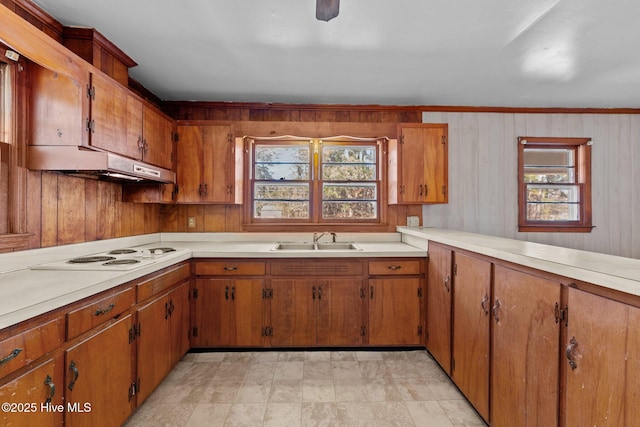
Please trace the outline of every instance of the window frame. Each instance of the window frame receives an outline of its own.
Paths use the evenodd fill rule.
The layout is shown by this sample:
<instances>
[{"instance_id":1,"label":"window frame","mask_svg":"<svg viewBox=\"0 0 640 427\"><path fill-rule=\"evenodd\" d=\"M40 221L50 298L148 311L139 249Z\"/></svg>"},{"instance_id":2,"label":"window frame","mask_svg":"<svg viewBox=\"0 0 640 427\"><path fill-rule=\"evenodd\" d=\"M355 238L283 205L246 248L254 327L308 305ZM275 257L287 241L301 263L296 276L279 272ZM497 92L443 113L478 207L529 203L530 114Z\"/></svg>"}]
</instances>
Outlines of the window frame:
<instances>
[{"instance_id":1,"label":"window frame","mask_svg":"<svg viewBox=\"0 0 640 427\"><path fill-rule=\"evenodd\" d=\"M252 226L256 225L277 227L294 225L302 227L309 226L320 227L324 226L336 228L343 226L351 227L356 226L383 226L386 220L385 201L384 163L382 156L386 153L385 144L388 139L375 137L364 138L345 136L322 138L283 136L275 137L245 137L245 150L247 154L245 179L247 191L245 191L245 225ZM310 150L310 173L309 186L309 217L304 219L296 218L258 218L254 217L256 199L254 195L256 181L255 176L255 149L257 145L269 145L279 145L291 144L296 145L306 144ZM376 151L375 169L376 167L375 180L362 182L373 183L376 187L376 218L370 219L357 218L323 219L323 183L339 183L343 181L322 180L322 147L334 145L338 146L342 145L374 147Z\"/></svg>"},{"instance_id":2,"label":"window frame","mask_svg":"<svg viewBox=\"0 0 640 427\"><path fill-rule=\"evenodd\" d=\"M591 232L592 228L591 185L591 138L538 137L518 137L518 232ZM527 219L527 202L526 197L528 184L524 178L525 173L524 154L525 149L562 149L574 151L575 173L574 182L557 184L551 183L544 185L559 185L567 184L579 188L579 201L578 205L579 219L575 221L557 221L531 220Z\"/></svg>"}]
</instances>

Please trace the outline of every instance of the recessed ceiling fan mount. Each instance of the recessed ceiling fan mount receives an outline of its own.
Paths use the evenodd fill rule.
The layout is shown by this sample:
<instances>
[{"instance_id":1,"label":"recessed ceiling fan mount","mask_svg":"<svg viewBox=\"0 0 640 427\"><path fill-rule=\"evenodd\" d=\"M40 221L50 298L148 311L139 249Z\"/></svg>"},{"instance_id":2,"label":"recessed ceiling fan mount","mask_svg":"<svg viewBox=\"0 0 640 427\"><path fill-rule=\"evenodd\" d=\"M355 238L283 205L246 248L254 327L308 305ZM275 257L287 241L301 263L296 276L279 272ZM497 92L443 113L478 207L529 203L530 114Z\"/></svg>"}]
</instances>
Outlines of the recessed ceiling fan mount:
<instances>
[{"instance_id":1,"label":"recessed ceiling fan mount","mask_svg":"<svg viewBox=\"0 0 640 427\"><path fill-rule=\"evenodd\" d=\"M338 16L339 10L339 4L340 0L316 0L316 19L329 22L328 21Z\"/></svg>"}]
</instances>

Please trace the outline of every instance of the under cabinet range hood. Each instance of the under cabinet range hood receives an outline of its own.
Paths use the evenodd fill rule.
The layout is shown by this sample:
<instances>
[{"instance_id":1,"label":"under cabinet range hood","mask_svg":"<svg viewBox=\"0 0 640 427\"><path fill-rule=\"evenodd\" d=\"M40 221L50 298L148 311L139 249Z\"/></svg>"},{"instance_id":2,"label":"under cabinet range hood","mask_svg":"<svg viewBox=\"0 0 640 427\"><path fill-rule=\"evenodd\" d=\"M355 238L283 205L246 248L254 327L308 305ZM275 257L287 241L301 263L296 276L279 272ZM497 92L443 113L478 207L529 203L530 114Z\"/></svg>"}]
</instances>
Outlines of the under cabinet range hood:
<instances>
[{"instance_id":1,"label":"under cabinet range hood","mask_svg":"<svg viewBox=\"0 0 640 427\"><path fill-rule=\"evenodd\" d=\"M109 152L98 151L76 146L29 146L28 157L29 170L40 170L55 171L77 176L114 181L137 183L135 182L175 183L176 177L173 171Z\"/></svg>"}]
</instances>

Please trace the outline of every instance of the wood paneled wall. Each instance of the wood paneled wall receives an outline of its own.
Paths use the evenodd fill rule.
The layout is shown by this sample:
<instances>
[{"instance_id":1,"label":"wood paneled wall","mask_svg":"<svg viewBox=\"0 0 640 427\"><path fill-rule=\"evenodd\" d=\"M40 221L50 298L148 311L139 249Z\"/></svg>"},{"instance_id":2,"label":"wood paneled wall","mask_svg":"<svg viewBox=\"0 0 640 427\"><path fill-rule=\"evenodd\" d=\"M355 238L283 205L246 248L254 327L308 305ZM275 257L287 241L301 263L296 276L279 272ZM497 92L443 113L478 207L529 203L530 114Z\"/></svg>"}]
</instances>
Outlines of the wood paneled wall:
<instances>
[{"instance_id":1,"label":"wood paneled wall","mask_svg":"<svg viewBox=\"0 0 640 427\"><path fill-rule=\"evenodd\" d=\"M454 112L432 112L423 113L423 123L449 123L449 205L423 206L424 225L473 232L634 258L640 258L640 157L640 114L563 114L547 113L533 114ZM592 158L592 201L594 230L590 233L521 233L517 231L518 216L517 189L517 136L589 137L593 139Z\"/></svg>"},{"instance_id":2,"label":"wood paneled wall","mask_svg":"<svg viewBox=\"0 0 640 427\"><path fill-rule=\"evenodd\" d=\"M122 188L121 184L45 172L30 172L28 183L28 196L29 200L28 215L29 228L34 234L33 247L46 247L158 232L160 228L160 206L152 204L139 204L122 202Z\"/></svg>"}]
</instances>

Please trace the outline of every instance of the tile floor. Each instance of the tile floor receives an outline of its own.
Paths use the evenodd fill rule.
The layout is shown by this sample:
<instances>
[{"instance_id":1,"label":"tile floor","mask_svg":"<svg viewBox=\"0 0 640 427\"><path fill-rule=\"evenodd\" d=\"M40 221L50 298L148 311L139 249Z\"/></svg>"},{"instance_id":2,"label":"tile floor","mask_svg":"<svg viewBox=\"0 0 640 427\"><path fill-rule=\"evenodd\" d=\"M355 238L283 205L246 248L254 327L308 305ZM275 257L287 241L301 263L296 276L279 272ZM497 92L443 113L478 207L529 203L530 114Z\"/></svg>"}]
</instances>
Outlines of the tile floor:
<instances>
[{"instance_id":1,"label":"tile floor","mask_svg":"<svg viewBox=\"0 0 640 427\"><path fill-rule=\"evenodd\" d=\"M372 351L228 352L188 353L157 389L129 420L124 426L278 426L332 426L425 426L434 427L457 426L484 426L485 424L425 350L384 352Z\"/></svg>"}]
</instances>

